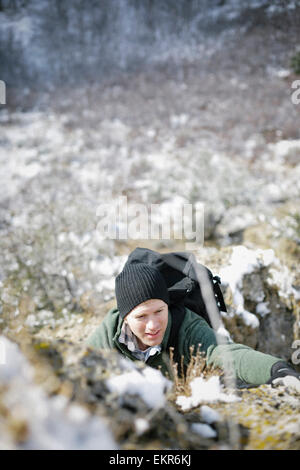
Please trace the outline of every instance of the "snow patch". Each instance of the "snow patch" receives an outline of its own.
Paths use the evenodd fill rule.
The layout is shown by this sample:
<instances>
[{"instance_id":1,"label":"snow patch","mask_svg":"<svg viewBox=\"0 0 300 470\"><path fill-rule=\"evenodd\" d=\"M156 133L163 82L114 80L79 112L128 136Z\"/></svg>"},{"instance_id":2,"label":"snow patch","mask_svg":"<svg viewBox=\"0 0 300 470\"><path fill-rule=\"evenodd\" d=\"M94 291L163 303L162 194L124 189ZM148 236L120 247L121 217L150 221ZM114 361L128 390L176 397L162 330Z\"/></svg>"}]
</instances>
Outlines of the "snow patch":
<instances>
[{"instance_id":1,"label":"snow patch","mask_svg":"<svg viewBox=\"0 0 300 470\"><path fill-rule=\"evenodd\" d=\"M293 280L293 276L292 276L290 271L287 266L282 266L278 260L269 271L269 276L266 282L271 286L277 286L279 296L286 299L290 298L291 296L295 298L295 300L300 300L300 292L298 289L294 288L292 284Z\"/></svg>"},{"instance_id":2,"label":"snow patch","mask_svg":"<svg viewBox=\"0 0 300 470\"><path fill-rule=\"evenodd\" d=\"M188 397L183 395L177 397L176 403L185 411L198 406L203 402L208 402L212 403L219 402L229 403L231 402L240 401L240 398L233 394L224 393L223 388L221 384L218 376L213 376L206 380L202 377L198 377L191 381L190 385L191 391L191 396Z\"/></svg>"},{"instance_id":3,"label":"snow patch","mask_svg":"<svg viewBox=\"0 0 300 470\"><path fill-rule=\"evenodd\" d=\"M221 420L221 418L218 412L210 407L206 405L202 405L204 406L201 406L200 415L201 417L206 423L211 424L215 422L217 422Z\"/></svg>"},{"instance_id":4,"label":"snow patch","mask_svg":"<svg viewBox=\"0 0 300 470\"><path fill-rule=\"evenodd\" d=\"M217 432L210 426L208 424L200 423L193 423L191 426L191 430L195 432L201 436L207 438L213 438L217 436Z\"/></svg>"},{"instance_id":5,"label":"snow patch","mask_svg":"<svg viewBox=\"0 0 300 470\"><path fill-rule=\"evenodd\" d=\"M137 434L140 435L141 435L148 431L149 427L149 423L146 419L142 418L137 418L135 421L135 429Z\"/></svg>"},{"instance_id":6,"label":"snow patch","mask_svg":"<svg viewBox=\"0 0 300 470\"><path fill-rule=\"evenodd\" d=\"M122 375L113 376L106 380L106 384L109 390L116 393L120 396L126 394L137 395L141 397L142 399L151 409L156 408L161 408L165 405L166 399L165 392L172 386L171 382L164 377L159 370L148 367L140 371L135 370L121 374Z\"/></svg>"},{"instance_id":7,"label":"snow patch","mask_svg":"<svg viewBox=\"0 0 300 470\"><path fill-rule=\"evenodd\" d=\"M237 314L242 317L246 325L256 328L259 326L259 319L252 313L247 311L244 307L244 300L242 292L242 286L243 278L246 274L250 274L258 270L263 267L271 265L275 260L275 255L273 249L265 250L251 250L243 246L237 246L233 248L231 257L228 266L221 268L219 273L223 284L225 285L229 285L233 295L233 303ZM262 299L258 299L259 302Z\"/></svg>"},{"instance_id":8,"label":"snow patch","mask_svg":"<svg viewBox=\"0 0 300 470\"><path fill-rule=\"evenodd\" d=\"M3 336L0 336L0 343L5 349L5 360L0 367L0 383L7 385L7 391L2 392L1 404L8 409L12 418L21 419L25 421L28 428L28 435L25 441L21 443L15 443L8 432L1 432L0 439L0 447L10 449L39 450L91 450L118 449L117 445L111 433L102 419L91 415L85 408L77 404L69 404L66 397L60 396L49 398L43 389L34 384L34 372L31 366L21 352L18 346ZM2 419L1 430L5 430L6 424Z\"/></svg>"},{"instance_id":9,"label":"snow patch","mask_svg":"<svg viewBox=\"0 0 300 470\"><path fill-rule=\"evenodd\" d=\"M263 317L271 312L270 311L268 307L269 302L262 302L258 304L257 303L256 309L256 313L262 317Z\"/></svg>"},{"instance_id":10,"label":"snow patch","mask_svg":"<svg viewBox=\"0 0 300 470\"><path fill-rule=\"evenodd\" d=\"M285 159L286 159L292 156L297 156L299 159L300 151L300 140L282 140L278 142L273 144L269 144L269 148L273 153L275 157L280 163L284 163Z\"/></svg>"}]
</instances>

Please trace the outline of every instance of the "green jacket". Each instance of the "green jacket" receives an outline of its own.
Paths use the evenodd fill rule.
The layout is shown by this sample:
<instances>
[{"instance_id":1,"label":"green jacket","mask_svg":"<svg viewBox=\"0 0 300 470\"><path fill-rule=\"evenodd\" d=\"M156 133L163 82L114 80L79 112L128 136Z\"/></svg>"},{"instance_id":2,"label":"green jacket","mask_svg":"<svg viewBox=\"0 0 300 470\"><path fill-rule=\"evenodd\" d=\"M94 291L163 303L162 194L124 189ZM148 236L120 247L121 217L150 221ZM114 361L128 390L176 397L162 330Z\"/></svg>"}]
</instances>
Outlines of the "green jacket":
<instances>
[{"instance_id":1,"label":"green jacket","mask_svg":"<svg viewBox=\"0 0 300 470\"><path fill-rule=\"evenodd\" d=\"M224 369L226 364L230 364L231 370L238 379L244 383L254 385L258 385L266 383L270 378L272 365L281 359L254 350L247 346L235 343L217 344L217 340L214 332L203 318L186 308L186 314L179 331L179 338L178 342L179 354L184 356L184 364L188 365L190 358L190 347L194 346L196 351L200 343L200 350L205 353L207 365ZM120 316L118 310L115 308L109 311L100 325L86 341L87 345L91 346L97 349L116 349L125 356L132 360L136 360L124 344L119 343L118 339L122 328L123 320ZM167 345L171 327L172 318L169 311L168 325L161 345L162 349L161 353L152 356L147 360L146 364L155 368L160 368L165 375L168 371L168 360Z\"/></svg>"}]
</instances>

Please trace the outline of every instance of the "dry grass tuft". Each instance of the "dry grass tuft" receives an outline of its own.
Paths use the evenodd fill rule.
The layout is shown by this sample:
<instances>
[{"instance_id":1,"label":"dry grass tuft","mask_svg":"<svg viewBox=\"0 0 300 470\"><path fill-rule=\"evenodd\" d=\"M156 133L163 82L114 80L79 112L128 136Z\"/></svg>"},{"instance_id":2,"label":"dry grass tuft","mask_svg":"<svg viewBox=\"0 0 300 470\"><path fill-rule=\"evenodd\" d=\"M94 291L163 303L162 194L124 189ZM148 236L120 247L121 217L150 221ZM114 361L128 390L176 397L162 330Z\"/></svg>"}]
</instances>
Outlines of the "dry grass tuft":
<instances>
[{"instance_id":1,"label":"dry grass tuft","mask_svg":"<svg viewBox=\"0 0 300 470\"><path fill-rule=\"evenodd\" d=\"M201 376L207 378L213 375L222 375L223 371L220 369L207 366L206 361L206 357L204 353L200 351L201 344L200 343L195 354L195 347L193 346L190 347L190 360L185 372L186 373L182 373L184 370L184 358L185 357L181 356L181 360L180 367L178 367L178 363L174 361L174 348L170 348L170 365L174 383L173 389L173 393L175 397L182 395L191 396L191 391L190 384L195 378Z\"/></svg>"}]
</instances>

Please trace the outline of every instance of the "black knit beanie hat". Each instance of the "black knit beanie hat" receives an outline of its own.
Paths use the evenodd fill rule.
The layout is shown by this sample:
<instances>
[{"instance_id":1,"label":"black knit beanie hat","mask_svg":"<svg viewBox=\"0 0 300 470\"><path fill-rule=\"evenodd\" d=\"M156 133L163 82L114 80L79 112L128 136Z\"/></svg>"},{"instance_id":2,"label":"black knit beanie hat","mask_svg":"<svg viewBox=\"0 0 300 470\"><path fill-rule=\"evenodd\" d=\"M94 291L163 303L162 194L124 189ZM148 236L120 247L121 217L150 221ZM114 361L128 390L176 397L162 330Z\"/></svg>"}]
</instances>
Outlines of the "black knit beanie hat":
<instances>
[{"instance_id":1,"label":"black knit beanie hat","mask_svg":"<svg viewBox=\"0 0 300 470\"><path fill-rule=\"evenodd\" d=\"M121 317L124 318L131 310L144 301L151 299L160 299L169 305L169 295L166 283L159 270L144 263L135 263L133 264L125 264L125 265L121 273L115 278L115 291L117 302L117 306Z\"/></svg>"}]
</instances>

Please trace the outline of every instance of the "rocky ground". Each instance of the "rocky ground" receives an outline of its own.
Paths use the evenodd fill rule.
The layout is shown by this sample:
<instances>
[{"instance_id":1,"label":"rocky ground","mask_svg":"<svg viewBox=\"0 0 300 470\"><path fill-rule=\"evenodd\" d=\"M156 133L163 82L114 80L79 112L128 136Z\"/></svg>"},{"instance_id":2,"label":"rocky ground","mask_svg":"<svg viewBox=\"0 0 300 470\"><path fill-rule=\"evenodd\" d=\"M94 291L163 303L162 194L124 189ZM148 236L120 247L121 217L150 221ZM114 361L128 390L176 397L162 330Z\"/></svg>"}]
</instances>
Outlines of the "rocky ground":
<instances>
[{"instance_id":1,"label":"rocky ground","mask_svg":"<svg viewBox=\"0 0 300 470\"><path fill-rule=\"evenodd\" d=\"M248 439L244 445L244 449L249 450L299 450L299 393L283 388L275 389L268 385L262 385L262 386L244 391L241 394L242 402L231 404L219 405L215 408L220 411L223 416L241 424L248 430Z\"/></svg>"},{"instance_id":2,"label":"rocky ground","mask_svg":"<svg viewBox=\"0 0 300 470\"><path fill-rule=\"evenodd\" d=\"M276 388L266 385L246 390L224 389L225 394L214 402L203 399L198 405L183 411L176 400L183 390L175 390L170 381L143 372L149 370L141 364L132 365L112 352L105 355L66 340L52 340L36 339L27 343L23 337L22 352L13 354L10 346L6 345L14 366L9 373L1 371L0 407L1 448L55 448L146 449L184 449L191 450L209 449L213 450L224 449L290 449L299 450L299 392L280 386ZM62 435L61 425L68 436L68 440ZM24 353L30 363L24 363ZM121 380L118 387L116 380L119 376ZM37 411L32 411L33 401ZM227 402L226 396L232 399Z\"/></svg>"},{"instance_id":3,"label":"rocky ground","mask_svg":"<svg viewBox=\"0 0 300 470\"><path fill-rule=\"evenodd\" d=\"M83 343L114 303L113 281L131 249L141 245L165 251L184 249L186 240L129 240L125 241L103 240L97 232L97 209L102 202L110 202L122 195L132 202L165 204L205 202L205 245L196 250L197 259L221 275L228 311L222 320L234 340L285 359L291 359L293 341L299 338L299 244L300 152L299 107L291 102L291 84L296 78L289 66L290 57L298 43L298 30L286 30L277 24L264 24L245 31L232 31L184 53L157 59L157 63L105 83L64 90L38 97L38 104L32 107L28 98L25 109L4 109L1 113L1 143L0 160L2 164L0 208L1 251L0 282L0 325L3 336L21 345L23 354L34 368L34 378L15 381L14 373L1 375L0 412L1 446L6 448L49 447L59 445L47 417L55 409L68 434L75 422L86 422L85 447L99 446L89 433L93 416L102 420L93 423L97 431L108 436L102 446L128 448L187 448L299 449L299 395L291 390L266 386L236 392L239 400L232 402L201 403L199 407L184 412L175 404L174 391L164 399L168 404L161 413L130 394L116 396L107 392L107 380L113 370L116 374L129 370L116 359L86 350ZM17 391L24 386L30 396L35 382L46 394L39 398L43 412L32 417L29 411L34 403L24 401ZM218 418L202 417L203 405L219 411ZM75 449L81 439L74 426L74 436L65 445ZM243 303L236 305L236 292L242 293ZM44 434L50 439L38 441L36 436ZM165 396L166 390L159 389L159 397ZM74 412L69 404L81 406ZM197 429L193 424L208 425ZM64 401L47 401L55 397Z\"/></svg>"}]
</instances>

